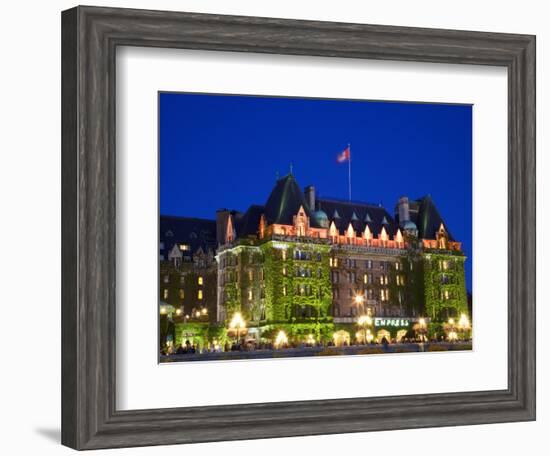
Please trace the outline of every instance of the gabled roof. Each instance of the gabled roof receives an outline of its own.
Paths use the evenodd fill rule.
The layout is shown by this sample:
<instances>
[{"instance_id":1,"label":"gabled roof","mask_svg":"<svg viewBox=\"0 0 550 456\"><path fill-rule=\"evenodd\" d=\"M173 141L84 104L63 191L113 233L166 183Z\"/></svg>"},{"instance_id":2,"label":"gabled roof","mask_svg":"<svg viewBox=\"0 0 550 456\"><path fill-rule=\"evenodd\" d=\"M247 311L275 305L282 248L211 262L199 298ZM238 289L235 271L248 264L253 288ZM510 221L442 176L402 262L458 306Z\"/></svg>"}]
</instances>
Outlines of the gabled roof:
<instances>
[{"instance_id":1,"label":"gabled roof","mask_svg":"<svg viewBox=\"0 0 550 456\"><path fill-rule=\"evenodd\" d=\"M449 240L454 241L454 239L446 224L442 218L430 194L425 196L410 203L410 218L416 225L418 229L418 234L419 238L428 239L435 239L435 238L441 224L442 222L449 237Z\"/></svg>"},{"instance_id":2,"label":"gabled roof","mask_svg":"<svg viewBox=\"0 0 550 456\"><path fill-rule=\"evenodd\" d=\"M355 230L362 233L367 223L374 237L378 235L384 225L388 234L393 237L396 232L398 227L392 216L381 206L368 203L352 201L347 201L330 198L318 198L319 206L328 214L329 220L334 222L340 233L343 235L351 222ZM335 213L339 214L339 218L334 218ZM388 223L383 225L384 222Z\"/></svg>"},{"instance_id":3,"label":"gabled roof","mask_svg":"<svg viewBox=\"0 0 550 456\"><path fill-rule=\"evenodd\" d=\"M189 254L194 253L197 249L202 248L205 252L209 249L216 250L216 224L215 220L202 219L198 218L160 215L159 226L159 240L164 243L164 251L169 253L175 244L186 244L190 246Z\"/></svg>"},{"instance_id":4,"label":"gabled roof","mask_svg":"<svg viewBox=\"0 0 550 456\"><path fill-rule=\"evenodd\" d=\"M265 216L268 224L277 224L292 225L294 217L298 212L302 206L310 220L311 226L318 227L315 219L312 215L312 209L309 208L304 194L292 174L289 174L278 180L269 197L265 205Z\"/></svg>"}]
</instances>

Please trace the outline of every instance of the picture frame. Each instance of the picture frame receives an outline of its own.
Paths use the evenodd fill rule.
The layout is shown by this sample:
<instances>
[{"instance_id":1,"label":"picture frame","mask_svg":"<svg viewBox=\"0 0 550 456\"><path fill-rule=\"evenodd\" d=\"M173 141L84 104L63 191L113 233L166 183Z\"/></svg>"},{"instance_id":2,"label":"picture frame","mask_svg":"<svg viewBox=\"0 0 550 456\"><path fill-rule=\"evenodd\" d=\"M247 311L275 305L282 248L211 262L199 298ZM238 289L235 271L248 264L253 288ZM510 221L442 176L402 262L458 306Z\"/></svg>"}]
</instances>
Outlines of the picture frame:
<instances>
[{"instance_id":1,"label":"picture frame","mask_svg":"<svg viewBox=\"0 0 550 456\"><path fill-rule=\"evenodd\" d=\"M78 6L62 14L62 443L76 450L281 437L534 420L536 392L535 361L536 357L535 312L536 249L535 238L535 36L324 22ZM123 411L116 409L116 309L115 103L116 46L134 46L386 60L500 66L508 69L508 389L501 390L284 402Z\"/></svg>"}]
</instances>

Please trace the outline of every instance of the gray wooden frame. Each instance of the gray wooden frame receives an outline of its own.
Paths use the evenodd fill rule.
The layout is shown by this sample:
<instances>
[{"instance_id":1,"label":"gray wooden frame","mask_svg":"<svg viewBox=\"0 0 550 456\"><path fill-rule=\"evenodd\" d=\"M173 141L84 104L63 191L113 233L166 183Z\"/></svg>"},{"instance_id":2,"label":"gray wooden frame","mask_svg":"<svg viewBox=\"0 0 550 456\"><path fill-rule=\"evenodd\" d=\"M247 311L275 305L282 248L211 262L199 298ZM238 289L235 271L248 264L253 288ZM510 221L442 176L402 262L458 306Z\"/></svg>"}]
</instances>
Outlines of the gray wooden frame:
<instances>
[{"instance_id":1,"label":"gray wooden frame","mask_svg":"<svg viewBox=\"0 0 550 456\"><path fill-rule=\"evenodd\" d=\"M535 420L535 36L383 26L88 7L79 7L62 12L62 443L76 449L86 449L244 439ZM508 389L493 391L238 405L122 411L115 408L115 48L120 45L356 58L505 66L508 70L509 119L508 184L509 237L508 290L509 302Z\"/></svg>"}]
</instances>

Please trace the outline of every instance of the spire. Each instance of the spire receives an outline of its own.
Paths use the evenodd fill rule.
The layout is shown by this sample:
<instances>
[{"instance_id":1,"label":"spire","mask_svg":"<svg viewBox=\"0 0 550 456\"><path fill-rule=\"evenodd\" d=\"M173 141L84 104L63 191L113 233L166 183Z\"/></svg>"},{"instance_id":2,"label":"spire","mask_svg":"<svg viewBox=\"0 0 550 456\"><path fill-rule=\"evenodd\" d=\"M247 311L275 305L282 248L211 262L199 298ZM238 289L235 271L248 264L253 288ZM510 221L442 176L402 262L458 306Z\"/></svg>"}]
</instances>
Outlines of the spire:
<instances>
[{"instance_id":1,"label":"spire","mask_svg":"<svg viewBox=\"0 0 550 456\"><path fill-rule=\"evenodd\" d=\"M293 175L293 165L291 161L290 163L289 170L289 174L292 175Z\"/></svg>"}]
</instances>

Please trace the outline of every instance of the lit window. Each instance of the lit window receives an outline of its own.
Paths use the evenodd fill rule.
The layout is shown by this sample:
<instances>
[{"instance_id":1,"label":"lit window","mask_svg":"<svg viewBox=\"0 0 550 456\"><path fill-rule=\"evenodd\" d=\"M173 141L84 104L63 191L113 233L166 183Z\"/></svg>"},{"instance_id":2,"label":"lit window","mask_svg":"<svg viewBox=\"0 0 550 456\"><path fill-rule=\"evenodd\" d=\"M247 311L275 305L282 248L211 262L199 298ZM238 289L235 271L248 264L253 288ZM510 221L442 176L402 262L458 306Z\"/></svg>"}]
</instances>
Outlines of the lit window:
<instances>
[{"instance_id":1,"label":"lit window","mask_svg":"<svg viewBox=\"0 0 550 456\"><path fill-rule=\"evenodd\" d=\"M198 290L198 299L201 300L203 299L203 292L202 290Z\"/></svg>"},{"instance_id":2,"label":"lit window","mask_svg":"<svg viewBox=\"0 0 550 456\"><path fill-rule=\"evenodd\" d=\"M179 247L181 251L188 251L190 250L190 246L187 244L180 244Z\"/></svg>"},{"instance_id":3,"label":"lit window","mask_svg":"<svg viewBox=\"0 0 550 456\"><path fill-rule=\"evenodd\" d=\"M248 272L248 277L251 282L253 279L253 272L254 271L250 270Z\"/></svg>"},{"instance_id":4,"label":"lit window","mask_svg":"<svg viewBox=\"0 0 550 456\"><path fill-rule=\"evenodd\" d=\"M167 299L169 294L169 290L168 289L164 289L163 292L163 299Z\"/></svg>"},{"instance_id":5,"label":"lit window","mask_svg":"<svg viewBox=\"0 0 550 456\"><path fill-rule=\"evenodd\" d=\"M169 281L169 275L164 275L163 278L164 283L168 283Z\"/></svg>"},{"instance_id":6,"label":"lit window","mask_svg":"<svg viewBox=\"0 0 550 456\"><path fill-rule=\"evenodd\" d=\"M253 297L253 295L252 290L249 290L248 293L248 300L251 301Z\"/></svg>"},{"instance_id":7,"label":"lit window","mask_svg":"<svg viewBox=\"0 0 550 456\"><path fill-rule=\"evenodd\" d=\"M184 299L184 291L185 290L181 289L179 291L179 297L180 299Z\"/></svg>"},{"instance_id":8,"label":"lit window","mask_svg":"<svg viewBox=\"0 0 550 456\"><path fill-rule=\"evenodd\" d=\"M198 283L199 285L203 285L203 278L204 277L200 276L198 278Z\"/></svg>"},{"instance_id":9,"label":"lit window","mask_svg":"<svg viewBox=\"0 0 550 456\"><path fill-rule=\"evenodd\" d=\"M287 255L286 254L286 250L282 250L282 259L285 260L286 260Z\"/></svg>"},{"instance_id":10,"label":"lit window","mask_svg":"<svg viewBox=\"0 0 550 456\"><path fill-rule=\"evenodd\" d=\"M283 296L286 296L287 294L287 288L285 284L283 287Z\"/></svg>"}]
</instances>

